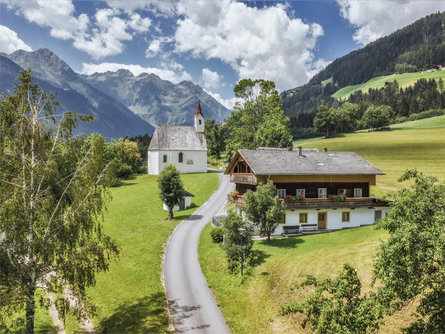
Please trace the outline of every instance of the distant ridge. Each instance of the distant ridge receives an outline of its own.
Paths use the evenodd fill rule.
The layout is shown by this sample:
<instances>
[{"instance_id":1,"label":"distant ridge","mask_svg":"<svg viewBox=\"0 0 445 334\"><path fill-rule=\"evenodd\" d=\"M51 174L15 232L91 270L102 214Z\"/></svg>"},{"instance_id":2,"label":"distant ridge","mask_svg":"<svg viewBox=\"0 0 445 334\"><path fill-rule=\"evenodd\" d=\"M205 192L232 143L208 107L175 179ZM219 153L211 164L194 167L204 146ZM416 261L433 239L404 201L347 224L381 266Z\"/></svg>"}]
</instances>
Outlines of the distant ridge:
<instances>
[{"instance_id":1,"label":"distant ridge","mask_svg":"<svg viewBox=\"0 0 445 334\"><path fill-rule=\"evenodd\" d=\"M36 51L30 52L19 50L9 55L0 54L0 91L4 92L13 90L16 78L24 68L30 68L37 82L46 93L52 91L57 93L57 98L61 103L61 111L67 110L95 116L96 120L89 123L81 122L75 130L75 134L80 133L89 134L95 132L102 134L109 139L148 133L152 134L154 130L152 126L140 118L114 98L105 94L91 85L80 75L76 73L61 59L51 51L47 49L40 49Z\"/></svg>"},{"instance_id":2,"label":"distant ridge","mask_svg":"<svg viewBox=\"0 0 445 334\"><path fill-rule=\"evenodd\" d=\"M183 81L177 84L162 79L154 74L143 73L135 77L129 70L121 69L115 72L96 73L82 76L92 85L106 94L113 96L136 114L148 122L153 126L160 124L179 125L193 125L193 117L198 100L200 100L205 119L212 118L217 122L221 122L230 116L230 111L203 90L200 86L188 81Z\"/></svg>"}]
</instances>

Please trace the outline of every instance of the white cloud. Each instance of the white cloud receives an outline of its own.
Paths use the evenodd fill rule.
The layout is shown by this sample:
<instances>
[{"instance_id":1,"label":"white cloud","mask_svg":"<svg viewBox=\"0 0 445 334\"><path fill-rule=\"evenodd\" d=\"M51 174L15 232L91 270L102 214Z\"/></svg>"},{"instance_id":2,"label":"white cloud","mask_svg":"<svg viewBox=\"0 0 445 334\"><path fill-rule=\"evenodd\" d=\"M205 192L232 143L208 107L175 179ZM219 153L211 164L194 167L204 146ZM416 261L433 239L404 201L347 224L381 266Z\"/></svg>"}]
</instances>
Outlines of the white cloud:
<instances>
[{"instance_id":1,"label":"white cloud","mask_svg":"<svg viewBox=\"0 0 445 334\"><path fill-rule=\"evenodd\" d=\"M202 71L201 79L205 88L210 89L216 89L220 87L223 76L218 74L217 72L214 72L207 68L203 68Z\"/></svg>"},{"instance_id":2,"label":"white cloud","mask_svg":"<svg viewBox=\"0 0 445 334\"><path fill-rule=\"evenodd\" d=\"M185 80L191 80L191 76L185 71L183 66L175 62L161 63L161 66L159 68L153 67L144 67L140 65L136 64L125 64L105 62L100 64L84 63L82 65L82 74L103 73L109 71L114 72L120 69L126 69L132 72L135 77L143 73L152 73L160 77L161 79L170 81L174 83L178 83Z\"/></svg>"},{"instance_id":3,"label":"white cloud","mask_svg":"<svg viewBox=\"0 0 445 334\"><path fill-rule=\"evenodd\" d=\"M163 52L163 46L168 43L174 42L173 38L169 37L160 37L152 40L146 50L145 54L147 58L149 58L154 57L158 55L162 57L163 58L167 58L170 56L170 52Z\"/></svg>"},{"instance_id":4,"label":"white cloud","mask_svg":"<svg viewBox=\"0 0 445 334\"><path fill-rule=\"evenodd\" d=\"M422 17L432 13L445 10L445 2L432 0L395 0L391 1L383 0L366 1L346 0L337 0L340 6L340 14L353 25L357 29L352 38L361 45L365 45L396 30L412 23L416 20Z\"/></svg>"},{"instance_id":5,"label":"white cloud","mask_svg":"<svg viewBox=\"0 0 445 334\"><path fill-rule=\"evenodd\" d=\"M153 12L154 14L158 14L164 16L170 16L174 14L175 9L174 0L113 0L106 0L107 4L112 8L117 8L132 12L136 10L147 10Z\"/></svg>"},{"instance_id":6,"label":"white cloud","mask_svg":"<svg viewBox=\"0 0 445 334\"><path fill-rule=\"evenodd\" d=\"M214 99L227 108L227 109L232 110L236 103L237 102L241 102L241 100L235 97L227 99L223 99L220 94L212 92L204 88L203 88L205 92L212 96Z\"/></svg>"},{"instance_id":7,"label":"white cloud","mask_svg":"<svg viewBox=\"0 0 445 334\"><path fill-rule=\"evenodd\" d=\"M278 4L262 8L249 7L242 3L231 0L202 0L198 1L184 0L177 5L177 13L182 16L177 22L178 26L175 35L175 50L179 53L185 53L190 52L194 57L216 58L230 65L238 74L239 78L265 79L274 80L280 90L296 86L305 82L312 76L314 56L313 52L318 38L323 35L323 28L317 23L306 23L298 18L292 18L287 14L285 5Z\"/></svg>"},{"instance_id":8,"label":"white cloud","mask_svg":"<svg viewBox=\"0 0 445 334\"><path fill-rule=\"evenodd\" d=\"M96 59L100 59L105 57L122 53L125 46L123 42L132 40L135 33L140 33L148 31L151 24L151 20L138 14L116 8L112 8L98 9L92 19L85 14L75 15L75 8L71 0L59 0L55 1L39 0L0 0L6 3L10 9L15 9L29 21L43 27L49 27L51 36L60 39L69 40L73 40L73 46L78 49L86 52Z\"/></svg>"},{"instance_id":9,"label":"white cloud","mask_svg":"<svg viewBox=\"0 0 445 334\"><path fill-rule=\"evenodd\" d=\"M31 47L18 37L17 33L5 26L0 25L0 51L8 54L20 49L27 51L32 51Z\"/></svg>"},{"instance_id":10,"label":"white cloud","mask_svg":"<svg viewBox=\"0 0 445 334\"><path fill-rule=\"evenodd\" d=\"M8 7L16 9L30 22L36 23L37 25L50 28L50 32L51 36L61 39L71 39L75 35L83 33L86 30L90 20L86 14L82 14L77 17L74 16L75 9L74 6L70 0L47 1L45 0L3 0L1 1L7 3Z\"/></svg>"}]
</instances>

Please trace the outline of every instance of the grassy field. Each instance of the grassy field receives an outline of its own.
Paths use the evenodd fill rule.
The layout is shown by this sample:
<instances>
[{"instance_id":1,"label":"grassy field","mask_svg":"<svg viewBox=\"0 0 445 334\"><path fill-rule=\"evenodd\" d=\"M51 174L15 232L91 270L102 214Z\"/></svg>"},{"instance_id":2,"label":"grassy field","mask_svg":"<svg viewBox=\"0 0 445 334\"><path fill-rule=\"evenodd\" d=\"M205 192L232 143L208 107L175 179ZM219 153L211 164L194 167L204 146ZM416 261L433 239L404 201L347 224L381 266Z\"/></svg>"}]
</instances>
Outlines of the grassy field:
<instances>
[{"instance_id":1,"label":"grassy field","mask_svg":"<svg viewBox=\"0 0 445 334\"><path fill-rule=\"evenodd\" d=\"M445 71L437 71L433 72L418 72L412 73L396 74L385 76L376 77L371 79L365 83L356 85L346 86L335 92L332 96L337 99L345 99L349 97L352 93L360 90L364 92L367 92L369 88L377 88L384 87L385 82L392 82L395 80L398 82L400 87L403 88L413 85L418 80L423 78L426 79L437 79L441 78L445 81Z\"/></svg>"},{"instance_id":2,"label":"grassy field","mask_svg":"<svg viewBox=\"0 0 445 334\"><path fill-rule=\"evenodd\" d=\"M329 151L340 151L355 152L387 174L382 176L377 176L377 185L372 187L373 194L380 196L389 191L394 190L402 186L396 181L407 168L416 168L428 174L436 176L445 181L445 115L432 118L392 125L393 130L389 131L365 132L349 133L335 138L298 141L298 145L305 147L314 147L320 150L327 147Z\"/></svg>"},{"instance_id":3,"label":"grassy field","mask_svg":"<svg viewBox=\"0 0 445 334\"><path fill-rule=\"evenodd\" d=\"M348 263L358 269L358 273L364 285L364 291L369 290L371 282L372 259L381 240L385 240L387 236L386 231L375 230L373 226L362 227L323 234L289 238L273 239L269 246L266 241L255 241L254 248L257 258L257 265L252 269L250 274L242 278L238 275L230 274L226 269L225 253L219 244L213 244L209 234L211 228L210 223L204 230L201 236L199 250L199 257L202 269L229 326L234 333L306 333L299 325L303 319L301 315L279 316L280 306L294 300L303 301L307 294L305 290L292 290L296 283L301 281L308 273L320 278L338 274L344 263ZM399 315L399 319L389 319L386 329L386 333L397 332L405 319Z\"/></svg>"},{"instance_id":4,"label":"grassy field","mask_svg":"<svg viewBox=\"0 0 445 334\"><path fill-rule=\"evenodd\" d=\"M145 333L150 332L161 333L169 331L169 323L166 311L166 297L160 280L161 270L161 258L163 251L163 246L177 224L183 219L187 217L217 189L219 182L218 174L212 173L205 174L181 174L185 189L195 195L192 201L192 207L185 211L175 213L175 221L165 221L168 213L162 209L162 204L158 196L157 176L143 175L127 181L121 186L112 189L113 200L109 205L104 224L104 231L118 242L121 248L120 260L112 263L108 272L97 275L97 283L95 287L88 289L89 298L97 308L97 314L94 318L96 328L102 332L125 333Z\"/></svg>"},{"instance_id":5,"label":"grassy field","mask_svg":"<svg viewBox=\"0 0 445 334\"><path fill-rule=\"evenodd\" d=\"M414 121L410 121L399 124L395 124L391 125L392 130L393 129L422 129L441 128L445 128L445 115L441 115L443 116L440 116L429 118Z\"/></svg>"}]
</instances>

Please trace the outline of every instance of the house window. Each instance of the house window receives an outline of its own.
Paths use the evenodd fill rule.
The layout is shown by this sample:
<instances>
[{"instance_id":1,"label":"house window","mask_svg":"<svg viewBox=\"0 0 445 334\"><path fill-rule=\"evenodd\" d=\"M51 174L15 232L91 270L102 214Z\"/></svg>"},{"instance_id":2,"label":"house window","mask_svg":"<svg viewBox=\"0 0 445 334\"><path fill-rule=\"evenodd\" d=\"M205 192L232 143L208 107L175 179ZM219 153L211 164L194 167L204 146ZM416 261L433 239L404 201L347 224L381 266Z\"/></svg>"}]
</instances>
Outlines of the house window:
<instances>
[{"instance_id":1,"label":"house window","mask_svg":"<svg viewBox=\"0 0 445 334\"><path fill-rule=\"evenodd\" d=\"M277 189L277 194L280 199L284 199L285 196L286 198L286 189Z\"/></svg>"},{"instance_id":2,"label":"house window","mask_svg":"<svg viewBox=\"0 0 445 334\"><path fill-rule=\"evenodd\" d=\"M318 188L318 198L327 198L327 188Z\"/></svg>"},{"instance_id":3,"label":"house window","mask_svg":"<svg viewBox=\"0 0 445 334\"><path fill-rule=\"evenodd\" d=\"M308 221L308 214L306 213L299 213L299 222L300 224L305 223L309 222Z\"/></svg>"},{"instance_id":4,"label":"house window","mask_svg":"<svg viewBox=\"0 0 445 334\"><path fill-rule=\"evenodd\" d=\"M350 222L350 212L342 212L342 222Z\"/></svg>"},{"instance_id":5,"label":"house window","mask_svg":"<svg viewBox=\"0 0 445 334\"><path fill-rule=\"evenodd\" d=\"M183 161L183 152L180 152L179 155L178 159L179 163L182 163Z\"/></svg>"},{"instance_id":6,"label":"house window","mask_svg":"<svg viewBox=\"0 0 445 334\"><path fill-rule=\"evenodd\" d=\"M200 118L199 120L199 125L201 125L201 121L202 122Z\"/></svg>"},{"instance_id":7,"label":"house window","mask_svg":"<svg viewBox=\"0 0 445 334\"><path fill-rule=\"evenodd\" d=\"M354 197L362 197L362 188L354 188Z\"/></svg>"},{"instance_id":8,"label":"house window","mask_svg":"<svg viewBox=\"0 0 445 334\"><path fill-rule=\"evenodd\" d=\"M167 156L165 153L163 156L163 162L166 163L167 161Z\"/></svg>"},{"instance_id":9,"label":"house window","mask_svg":"<svg viewBox=\"0 0 445 334\"><path fill-rule=\"evenodd\" d=\"M305 189L297 189L296 194L298 196L305 196Z\"/></svg>"},{"instance_id":10,"label":"house window","mask_svg":"<svg viewBox=\"0 0 445 334\"><path fill-rule=\"evenodd\" d=\"M382 210L376 210L375 213L375 222L376 222L382 219Z\"/></svg>"}]
</instances>

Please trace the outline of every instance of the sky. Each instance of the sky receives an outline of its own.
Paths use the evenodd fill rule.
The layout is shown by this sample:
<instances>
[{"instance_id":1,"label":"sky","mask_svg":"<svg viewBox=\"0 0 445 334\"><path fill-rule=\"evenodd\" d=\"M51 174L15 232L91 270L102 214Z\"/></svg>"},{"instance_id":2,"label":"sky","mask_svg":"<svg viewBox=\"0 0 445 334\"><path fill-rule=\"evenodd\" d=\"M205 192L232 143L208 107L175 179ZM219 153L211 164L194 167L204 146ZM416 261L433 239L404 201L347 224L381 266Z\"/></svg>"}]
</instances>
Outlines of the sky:
<instances>
[{"instance_id":1,"label":"sky","mask_svg":"<svg viewBox=\"0 0 445 334\"><path fill-rule=\"evenodd\" d=\"M244 78L273 80L280 92L303 84L332 61L375 40L409 24L426 15L445 10L445 0L384 0L248 1L224 0L110 0L97 1L52 0L0 0L0 52L11 53L19 49L31 51L47 47L65 61L78 73L90 74L96 72L115 71L122 68L129 69L135 76L147 71L175 83L188 80L198 84L225 106L231 108L235 102L233 88L237 81Z\"/></svg>"}]
</instances>

